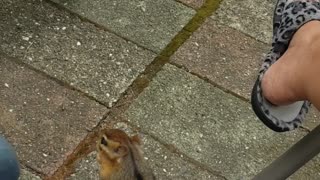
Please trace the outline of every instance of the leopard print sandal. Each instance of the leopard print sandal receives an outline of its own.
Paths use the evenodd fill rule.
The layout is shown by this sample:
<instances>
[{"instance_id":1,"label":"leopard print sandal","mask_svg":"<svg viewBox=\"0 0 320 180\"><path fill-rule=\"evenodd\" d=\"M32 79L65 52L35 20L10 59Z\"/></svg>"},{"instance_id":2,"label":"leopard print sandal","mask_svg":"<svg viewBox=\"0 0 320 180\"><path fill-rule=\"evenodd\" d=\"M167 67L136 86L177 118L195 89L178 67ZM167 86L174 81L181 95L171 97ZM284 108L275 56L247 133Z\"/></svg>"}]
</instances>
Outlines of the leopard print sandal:
<instances>
[{"instance_id":1,"label":"leopard print sandal","mask_svg":"<svg viewBox=\"0 0 320 180\"><path fill-rule=\"evenodd\" d=\"M274 11L273 26L273 36L272 47L270 51L265 57L257 79L252 91L251 98L252 107L255 113L262 122L273 131L280 132L290 131L300 127L311 105L310 101L299 101L286 106L275 106L270 103L262 96L261 81L267 69L281 57L285 53L294 34L304 24L313 20L320 20L320 0L279 0Z\"/></svg>"}]
</instances>

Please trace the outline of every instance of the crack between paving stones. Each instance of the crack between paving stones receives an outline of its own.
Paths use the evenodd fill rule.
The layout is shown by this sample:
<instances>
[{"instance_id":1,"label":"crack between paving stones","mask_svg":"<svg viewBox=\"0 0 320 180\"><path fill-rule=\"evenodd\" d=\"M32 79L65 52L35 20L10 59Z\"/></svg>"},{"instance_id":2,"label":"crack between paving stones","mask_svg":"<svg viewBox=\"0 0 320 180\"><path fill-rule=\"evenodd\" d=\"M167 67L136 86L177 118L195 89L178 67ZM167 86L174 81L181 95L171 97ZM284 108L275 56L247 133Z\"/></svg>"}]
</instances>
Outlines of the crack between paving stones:
<instances>
[{"instance_id":1,"label":"crack between paving stones","mask_svg":"<svg viewBox=\"0 0 320 180\"><path fill-rule=\"evenodd\" d=\"M250 99L247 98L242 96L231 90L227 88L225 88L221 85L211 80L206 77L194 72L190 71L189 70L188 68L182 65L178 64L174 62L169 62L169 64L170 64L189 73L195 76L209 84L212 85L220 90L237 98L243 101L250 103Z\"/></svg>"},{"instance_id":2,"label":"crack between paving stones","mask_svg":"<svg viewBox=\"0 0 320 180\"><path fill-rule=\"evenodd\" d=\"M76 160L86 156L86 155L92 151L93 147L91 146L90 145L94 136L95 138L97 135L98 130L101 125L102 122L107 118L111 111L108 107L101 102L97 101L96 99L81 91L60 80L48 75L48 74L37 69L28 64L27 64L19 59L11 57L4 53L0 50L0 56L4 57L12 61L17 64L22 66L46 78L55 82L61 86L70 90L78 92L81 96L88 98L93 101L107 108L108 112L104 113L102 117L97 121L99 121L97 125L91 130L86 130L89 132L88 133L84 139L79 143L71 154L67 157L65 159L62 165L54 172L52 176L53 178L58 180L63 179L59 173L58 178L53 177L56 173L61 171L66 172L65 170L60 170L61 168L63 169L66 167L70 167L72 163L69 162L75 162ZM51 177L48 177L39 170L32 167L26 165L22 165L23 168L39 176L43 179L52 179Z\"/></svg>"},{"instance_id":3,"label":"crack between paving stones","mask_svg":"<svg viewBox=\"0 0 320 180\"><path fill-rule=\"evenodd\" d=\"M221 178L225 180L229 180L219 171L213 170L213 169L209 167L190 157L171 144L169 144L163 141L159 138L154 135L149 133L146 131L145 131L134 124L128 121L122 121L124 122L130 126L134 130L151 137L153 139L158 142L162 145L170 152L177 155L180 158L194 165L202 170L206 171L217 177ZM182 158L181 156L182 154Z\"/></svg>"},{"instance_id":4,"label":"crack between paving stones","mask_svg":"<svg viewBox=\"0 0 320 180\"><path fill-rule=\"evenodd\" d=\"M75 163L80 159L84 157L88 154L93 151L93 141L97 140L99 132L103 131L107 127L112 127L111 124L117 122L115 121L120 118L121 120L121 114L126 111L129 107L133 100L137 98L149 84L156 75L162 68L165 64L169 63L171 57L187 39L191 36L193 32L197 30L203 23L214 11L218 9L219 5L222 0L207 0L202 7L197 10L195 15L175 37L171 41L149 65L145 68L144 72L140 74L120 97L113 107L111 107L105 118L101 120L101 122L79 143L74 152L69 155L64 162L51 177L46 178L49 179L59 179L64 178L72 173L74 170ZM45 1L54 5L58 8L61 8L77 16L81 19L93 24L102 29L107 30L106 28L91 21L78 15L59 5L49 0L45 0ZM205 168L195 160L189 157L189 162L199 167ZM111 122L102 122L109 119L116 119L116 120L111 120ZM211 173L216 174L217 172L210 170ZM221 175L218 175L225 179L227 179ZM101 127L106 124L106 127ZM127 40L127 39L120 36L122 38ZM143 48L149 50L149 49L142 47Z\"/></svg>"},{"instance_id":5,"label":"crack between paving stones","mask_svg":"<svg viewBox=\"0 0 320 180\"><path fill-rule=\"evenodd\" d=\"M22 66L52 81L65 88L69 90L74 91L80 94L80 96L82 96L88 98L93 101L105 107L109 110L110 109L107 104L100 101L95 98L87 93L84 92L72 86L66 82L50 75L49 75L45 72L36 68L29 64L18 58L12 57L0 50L0 56L4 57L16 63L17 64Z\"/></svg>"},{"instance_id":6,"label":"crack between paving stones","mask_svg":"<svg viewBox=\"0 0 320 180\"><path fill-rule=\"evenodd\" d=\"M25 165L21 164L21 162L19 163L22 165L20 165L20 169L21 169L22 169L31 173L36 176L41 177L39 178L44 178L45 177L43 173L42 173L38 170L34 168L27 165ZM21 170L20 171L21 174Z\"/></svg>"},{"instance_id":7,"label":"crack between paving stones","mask_svg":"<svg viewBox=\"0 0 320 180\"><path fill-rule=\"evenodd\" d=\"M174 0L174 1L187 7L195 10L196 12L197 8L195 8L188 4L178 0Z\"/></svg>"},{"instance_id":8,"label":"crack between paving stones","mask_svg":"<svg viewBox=\"0 0 320 180\"><path fill-rule=\"evenodd\" d=\"M7 57L15 60L15 62L41 74L63 86L75 91L108 108L110 111L104 114L97 126L91 130L83 140L78 144L73 153L67 157L65 161L51 177L47 177L46 179L60 179L70 174L74 167L76 161L84 157L88 154L93 151L92 142L93 140L97 139L97 134L102 130L101 127L109 117L119 116L118 111L125 111L129 106L133 99L137 98L140 93L146 88L152 79L161 69L165 64L169 63L179 68L185 68L174 63L170 63L169 59L177 50L192 34L195 31L200 27L206 18L211 18L209 17L217 8L222 0L207 0L203 6L197 10L196 14L183 29L179 32L159 55L155 58L151 64L147 66L144 72L136 78L134 82L130 86L120 97L113 107L109 108L106 104L101 102L93 97L62 81L46 74L46 73L39 70L15 58ZM86 18L81 16L58 4L49 0L44 1L58 8L78 17L83 21L90 23L101 29L111 33L125 40L133 43L142 49L150 51L158 55L158 53L146 47L144 47L133 41L127 38L123 37L107 28L96 23ZM211 173L224 179L228 179L216 171L212 171L197 161L187 156L174 147L163 142L154 136L149 135L171 151L177 154L183 155L187 161ZM243 100L249 102L249 100L229 90L224 88L216 83L211 81L210 80L195 73L188 72L202 79L225 92ZM28 166L27 168L41 176L41 173ZM267 44L259 40L246 33L240 32L262 43ZM177 1L182 4L191 8L191 7L181 2ZM134 97L125 97L128 95ZM122 121L127 123L127 121Z\"/></svg>"},{"instance_id":9,"label":"crack between paving stones","mask_svg":"<svg viewBox=\"0 0 320 180\"><path fill-rule=\"evenodd\" d=\"M170 62L168 63L187 72L195 76L209 84L212 85L220 90L237 98L250 104L251 100L245 97L240 95L233 91L229 89L225 88L217 83L197 73L189 71L190 70L186 67L182 65L178 64L174 62ZM311 133L311 129L309 127L305 126L302 125L302 126L298 128L303 132Z\"/></svg>"},{"instance_id":10,"label":"crack between paving stones","mask_svg":"<svg viewBox=\"0 0 320 180\"><path fill-rule=\"evenodd\" d=\"M86 22L92 24L97 28L101 30L103 30L110 33L115 35L120 38L126 40L124 41L130 42L134 44L140 48L144 50L146 50L152 52L156 54L159 54L159 52L157 52L147 47L143 46L138 43L134 41L129 39L130 38L125 37L114 31L110 29L105 26L101 25L100 24L93 21L87 18L86 17L76 13L69 9L57 3L50 0L43 0L47 3L50 4L60 10L66 11L67 12L74 16L78 17L82 22Z\"/></svg>"},{"instance_id":11,"label":"crack between paving stones","mask_svg":"<svg viewBox=\"0 0 320 180\"><path fill-rule=\"evenodd\" d=\"M257 38L256 38L253 36L241 30L235 28L231 26L226 26L231 29L239 32L245 36L246 36L253 39L258 42L263 43L261 44L268 45L272 43L267 43ZM222 23L221 25L223 25Z\"/></svg>"}]
</instances>

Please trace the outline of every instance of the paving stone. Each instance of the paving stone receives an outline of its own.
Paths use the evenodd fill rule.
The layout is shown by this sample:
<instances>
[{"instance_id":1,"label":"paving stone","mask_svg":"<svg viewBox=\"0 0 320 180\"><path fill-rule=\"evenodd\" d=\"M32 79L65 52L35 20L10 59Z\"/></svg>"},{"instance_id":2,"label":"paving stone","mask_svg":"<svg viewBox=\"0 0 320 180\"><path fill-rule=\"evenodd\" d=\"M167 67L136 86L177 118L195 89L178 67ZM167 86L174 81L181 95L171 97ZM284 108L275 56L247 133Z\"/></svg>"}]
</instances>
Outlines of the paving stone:
<instances>
[{"instance_id":1,"label":"paving stone","mask_svg":"<svg viewBox=\"0 0 320 180\"><path fill-rule=\"evenodd\" d=\"M198 9L204 5L205 1L206 0L177 0L193 8Z\"/></svg>"},{"instance_id":2,"label":"paving stone","mask_svg":"<svg viewBox=\"0 0 320 180\"><path fill-rule=\"evenodd\" d=\"M78 18L69 14L65 11L60 10L47 3L40 0L4 0L0 2L0 46L1 50L12 56L20 58L25 62L46 73L68 83L102 102L111 106L134 80L154 58L155 54L138 47L134 44L122 39L115 35L100 29L89 23L83 22Z\"/></svg>"},{"instance_id":3,"label":"paving stone","mask_svg":"<svg viewBox=\"0 0 320 180\"><path fill-rule=\"evenodd\" d=\"M272 23L273 13L277 0L225 0L221 2L220 7L212 16L212 18L225 25L227 25L241 31L266 43L270 43L272 38Z\"/></svg>"},{"instance_id":4,"label":"paving stone","mask_svg":"<svg viewBox=\"0 0 320 180\"><path fill-rule=\"evenodd\" d=\"M67 89L53 81L25 67L15 63L14 60L6 58L0 54L0 92L1 96L0 103L0 134L4 135L14 147L22 164L46 175L51 174L74 149L85 136L89 130L96 126L108 109L77 92Z\"/></svg>"},{"instance_id":5,"label":"paving stone","mask_svg":"<svg viewBox=\"0 0 320 180\"><path fill-rule=\"evenodd\" d=\"M171 61L185 67L190 71L205 77L218 84L244 97L249 98L251 93L252 88L257 76L258 70L261 66L264 53L268 52L269 47L268 46L253 39L240 32L225 26L217 24L213 20L209 19L192 35L192 37L185 42L172 57Z\"/></svg>"},{"instance_id":6,"label":"paving stone","mask_svg":"<svg viewBox=\"0 0 320 180\"><path fill-rule=\"evenodd\" d=\"M305 165L297 172L291 176L288 180L318 180L320 177L320 173L319 171L320 165L319 163L320 157L318 154L318 156L314 158L315 159L309 162Z\"/></svg>"},{"instance_id":7,"label":"paving stone","mask_svg":"<svg viewBox=\"0 0 320 180\"><path fill-rule=\"evenodd\" d=\"M24 169L21 169L21 173L19 179L20 180L40 180L42 179L38 176L37 176L30 172Z\"/></svg>"},{"instance_id":8,"label":"paving stone","mask_svg":"<svg viewBox=\"0 0 320 180\"><path fill-rule=\"evenodd\" d=\"M71 176L65 179L70 180L100 180L99 177L99 164L97 163L96 156L96 151L95 151L91 153L86 157L84 158L79 160L76 163L75 173L71 174Z\"/></svg>"},{"instance_id":9,"label":"paving stone","mask_svg":"<svg viewBox=\"0 0 320 180\"><path fill-rule=\"evenodd\" d=\"M193 33L192 37L185 42L172 57L171 61L184 67L190 71L214 82L226 89L231 91L245 98L250 99L252 88L257 77L258 70L261 66L264 55L268 52L269 47L263 43L259 42L252 38L238 31L218 23L210 19L208 19L197 31ZM304 124L311 129L318 125L319 120L318 119L319 113L313 109Z\"/></svg>"},{"instance_id":10,"label":"paving stone","mask_svg":"<svg viewBox=\"0 0 320 180\"><path fill-rule=\"evenodd\" d=\"M160 52L171 40L188 22L195 13L195 11L175 1L171 0L153 1L155 0L110 0L106 1L102 0L98 1L76 0L52 0L83 16L99 24L104 26L114 32L156 52Z\"/></svg>"},{"instance_id":11,"label":"paving stone","mask_svg":"<svg viewBox=\"0 0 320 180\"><path fill-rule=\"evenodd\" d=\"M209 167L213 170L220 171L228 179L249 179L282 153L306 133L299 131L294 131L286 133L276 133L271 131L260 122L254 114L249 103L243 101L186 72L171 65L166 65L157 75L149 86L130 107L126 114L127 118L130 123L135 123L138 127L163 141L171 144L188 156ZM306 171L299 171L299 175L297 179L305 179L310 173L316 177L318 173L318 167L312 166Z\"/></svg>"},{"instance_id":12,"label":"paving stone","mask_svg":"<svg viewBox=\"0 0 320 180\"><path fill-rule=\"evenodd\" d=\"M146 161L150 166L153 170L155 175L158 180L166 180L173 179L171 180L188 179L202 179L219 180L223 178L218 177L208 172L197 167L189 162L184 161L178 154L174 154L169 151L162 145L158 142L153 139L149 136L145 134L140 134L141 139L142 137L144 156ZM99 170L99 166L96 160L96 153L95 151L90 154L84 159L78 162L75 173L70 176L67 180L88 180L86 179L94 180L98 180L97 174ZM134 134L131 128L127 124L123 123L118 123L114 126L125 131L129 134Z\"/></svg>"}]
</instances>

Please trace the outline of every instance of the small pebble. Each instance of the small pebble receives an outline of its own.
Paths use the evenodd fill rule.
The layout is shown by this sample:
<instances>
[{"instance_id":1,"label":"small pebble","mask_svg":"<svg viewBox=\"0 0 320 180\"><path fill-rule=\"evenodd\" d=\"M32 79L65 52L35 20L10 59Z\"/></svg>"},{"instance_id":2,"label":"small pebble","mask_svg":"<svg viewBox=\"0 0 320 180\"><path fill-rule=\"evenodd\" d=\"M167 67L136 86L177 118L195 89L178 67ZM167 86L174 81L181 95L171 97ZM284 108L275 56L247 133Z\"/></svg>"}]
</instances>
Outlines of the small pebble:
<instances>
[{"instance_id":1,"label":"small pebble","mask_svg":"<svg viewBox=\"0 0 320 180\"><path fill-rule=\"evenodd\" d=\"M200 153L202 151L200 147L197 147L196 152Z\"/></svg>"},{"instance_id":2,"label":"small pebble","mask_svg":"<svg viewBox=\"0 0 320 180\"><path fill-rule=\"evenodd\" d=\"M22 36L22 39L26 41L29 41L30 38L26 36Z\"/></svg>"},{"instance_id":3,"label":"small pebble","mask_svg":"<svg viewBox=\"0 0 320 180\"><path fill-rule=\"evenodd\" d=\"M199 136L201 137L199 138L203 138L203 134L201 132Z\"/></svg>"}]
</instances>

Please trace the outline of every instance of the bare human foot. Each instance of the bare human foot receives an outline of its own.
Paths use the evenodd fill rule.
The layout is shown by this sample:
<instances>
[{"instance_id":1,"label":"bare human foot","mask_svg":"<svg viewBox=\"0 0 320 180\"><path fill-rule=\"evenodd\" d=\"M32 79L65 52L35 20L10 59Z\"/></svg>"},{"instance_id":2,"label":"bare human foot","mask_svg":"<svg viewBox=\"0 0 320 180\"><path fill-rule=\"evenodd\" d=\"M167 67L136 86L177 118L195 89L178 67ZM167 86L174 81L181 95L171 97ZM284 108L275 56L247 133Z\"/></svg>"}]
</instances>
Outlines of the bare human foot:
<instances>
[{"instance_id":1,"label":"bare human foot","mask_svg":"<svg viewBox=\"0 0 320 180\"><path fill-rule=\"evenodd\" d=\"M314 98L318 98L316 104L320 105L320 95L317 95L319 91L315 91L316 89L320 90L320 21L311 21L302 26L294 35L286 52L283 56L268 69L262 80L262 91L265 98L273 104L278 105L285 105L302 100L308 100L312 102Z\"/></svg>"}]
</instances>

